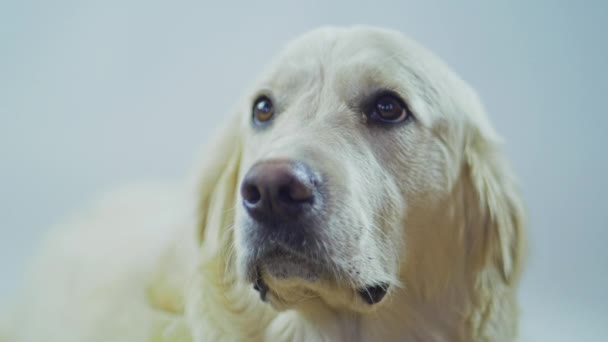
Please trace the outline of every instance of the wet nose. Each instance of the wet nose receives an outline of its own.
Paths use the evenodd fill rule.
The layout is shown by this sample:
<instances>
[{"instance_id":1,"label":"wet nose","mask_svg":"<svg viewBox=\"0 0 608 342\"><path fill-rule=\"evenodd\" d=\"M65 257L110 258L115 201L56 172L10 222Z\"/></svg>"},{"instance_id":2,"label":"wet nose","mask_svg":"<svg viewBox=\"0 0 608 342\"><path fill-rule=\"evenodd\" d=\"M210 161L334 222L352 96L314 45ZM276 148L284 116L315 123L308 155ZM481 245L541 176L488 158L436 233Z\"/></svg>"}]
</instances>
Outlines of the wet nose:
<instances>
[{"instance_id":1,"label":"wet nose","mask_svg":"<svg viewBox=\"0 0 608 342\"><path fill-rule=\"evenodd\" d=\"M260 161L249 169L242 182L241 191L244 206L252 218L261 222L288 222L311 210L318 196L318 179L309 167L304 162L282 159Z\"/></svg>"}]
</instances>

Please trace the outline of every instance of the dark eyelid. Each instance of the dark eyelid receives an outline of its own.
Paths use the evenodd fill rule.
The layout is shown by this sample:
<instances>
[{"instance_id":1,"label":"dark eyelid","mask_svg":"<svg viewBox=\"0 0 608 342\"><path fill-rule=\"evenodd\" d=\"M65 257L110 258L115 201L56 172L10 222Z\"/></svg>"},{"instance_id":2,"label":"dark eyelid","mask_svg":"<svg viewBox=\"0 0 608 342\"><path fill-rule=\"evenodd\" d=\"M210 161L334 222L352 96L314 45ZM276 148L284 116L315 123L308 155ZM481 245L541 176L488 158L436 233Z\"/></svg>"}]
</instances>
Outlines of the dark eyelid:
<instances>
[{"instance_id":1,"label":"dark eyelid","mask_svg":"<svg viewBox=\"0 0 608 342\"><path fill-rule=\"evenodd\" d=\"M276 103L275 98L272 91L270 89L264 88L258 89L260 90L255 91L251 97L250 102L252 106L258 100L263 97L269 98L268 99L274 104Z\"/></svg>"},{"instance_id":2,"label":"dark eyelid","mask_svg":"<svg viewBox=\"0 0 608 342\"><path fill-rule=\"evenodd\" d=\"M282 107L279 102L280 102L277 98L273 93L273 92L268 89L266 89L262 88L254 93L250 100L250 108L254 108L253 107L257 101L263 97L265 97L270 100L273 105L274 111L275 111L275 115L281 111Z\"/></svg>"},{"instance_id":3,"label":"dark eyelid","mask_svg":"<svg viewBox=\"0 0 608 342\"><path fill-rule=\"evenodd\" d=\"M396 91L389 88L379 88L371 92L366 96L364 98L360 107L359 112L365 114L368 118L368 123L380 125L397 125L408 122L412 119L416 119L408 104L400 94ZM376 120L371 119L370 116L375 110L375 105L378 100L384 96L388 96L393 97L400 102L403 107L407 112L408 115L405 120L398 122L393 123L387 122L380 122Z\"/></svg>"},{"instance_id":4,"label":"dark eyelid","mask_svg":"<svg viewBox=\"0 0 608 342\"><path fill-rule=\"evenodd\" d=\"M374 105L375 101L379 99L380 97L388 95L393 96L399 99L405 103L402 98L397 91L390 88L378 88L368 91L359 95L360 101L358 105L359 110L366 112Z\"/></svg>"}]
</instances>

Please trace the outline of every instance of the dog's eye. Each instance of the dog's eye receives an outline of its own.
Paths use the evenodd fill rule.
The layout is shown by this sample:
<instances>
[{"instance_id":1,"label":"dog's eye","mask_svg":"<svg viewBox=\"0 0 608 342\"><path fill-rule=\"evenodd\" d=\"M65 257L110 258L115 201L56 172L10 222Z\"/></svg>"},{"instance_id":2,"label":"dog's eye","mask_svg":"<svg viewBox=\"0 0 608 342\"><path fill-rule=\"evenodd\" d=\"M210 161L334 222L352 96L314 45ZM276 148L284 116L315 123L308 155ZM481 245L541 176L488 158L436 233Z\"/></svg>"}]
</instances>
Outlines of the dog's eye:
<instances>
[{"instance_id":1,"label":"dog's eye","mask_svg":"<svg viewBox=\"0 0 608 342\"><path fill-rule=\"evenodd\" d=\"M410 117L410 111L402 100L396 96L391 94L383 94L376 98L372 105L371 111L367 114L371 119L385 123L399 123L404 121Z\"/></svg>"},{"instance_id":2,"label":"dog's eye","mask_svg":"<svg viewBox=\"0 0 608 342\"><path fill-rule=\"evenodd\" d=\"M255 100L252 110L253 120L260 123L266 122L272 119L274 112L274 108L272 102L269 98L265 96L261 96Z\"/></svg>"}]
</instances>

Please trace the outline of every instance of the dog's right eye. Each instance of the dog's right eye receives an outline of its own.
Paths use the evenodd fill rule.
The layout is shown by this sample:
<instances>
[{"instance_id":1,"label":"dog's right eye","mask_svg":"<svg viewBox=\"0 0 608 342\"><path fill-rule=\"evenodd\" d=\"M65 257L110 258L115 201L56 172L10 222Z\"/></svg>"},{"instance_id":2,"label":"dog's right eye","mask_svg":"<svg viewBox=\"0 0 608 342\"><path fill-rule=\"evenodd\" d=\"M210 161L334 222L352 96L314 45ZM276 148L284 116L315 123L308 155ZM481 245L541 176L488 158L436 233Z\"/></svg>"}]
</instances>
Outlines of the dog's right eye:
<instances>
[{"instance_id":1,"label":"dog's right eye","mask_svg":"<svg viewBox=\"0 0 608 342\"><path fill-rule=\"evenodd\" d=\"M368 111L368 117L373 120L381 123L390 124L395 124L403 122L410 118L411 116L409 109L402 99L396 95L389 92L390 93L383 93L376 97Z\"/></svg>"},{"instance_id":2,"label":"dog's right eye","mask_svg":"<svg viewBox=\"0 0 608 342\"><path fill-rule=\"evenodd\" d=\"M361 108L369 123L384 125L394 125L410 121L413 117L413 116L404 100L399 95L392 91L388 90L382 90L371 96L361 104Z\"/></svg>"},{"instance_id":3,"label":"dog's right eye","mask_svg":"<svg viewBox=\"0 0 608 342\"><path fill-rule=\"evenodd\" d=\"M252 110L252 117L255 123L264 123L269 121L273 118L274 114L274 107L271 100L265 96L259 96L254 102Z\"/></svg>"}]
</instances>

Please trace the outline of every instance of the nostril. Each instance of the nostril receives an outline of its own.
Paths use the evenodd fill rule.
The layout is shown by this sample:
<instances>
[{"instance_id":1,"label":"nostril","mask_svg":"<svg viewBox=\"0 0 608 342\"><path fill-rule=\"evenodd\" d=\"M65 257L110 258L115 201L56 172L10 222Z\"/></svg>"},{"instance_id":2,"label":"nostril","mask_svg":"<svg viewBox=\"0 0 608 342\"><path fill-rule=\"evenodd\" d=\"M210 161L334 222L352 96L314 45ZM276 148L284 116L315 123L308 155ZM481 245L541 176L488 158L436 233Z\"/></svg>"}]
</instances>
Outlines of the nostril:
<instances>
[{"instance_id":1,"label":"nostril","mask_svg":"<svg viewBox=\"0 0 608 342\"><path fill-rule=\"evenodd\" d=\"M279 196L280 200L288 202L303 202L310 201L314 195L314 191L310 185L303 183L298 180L295 180L288 185L284 186L279 189Z\"/></svg>"},{"instance_id":2,"label":"nostril","mask_svg":"<svg viewBox=\"0 0 608 342\"><path fill-rule=\"evenodd\" d=\"M242 191L241 194L244 200L249 204L255 204L259 202L261 198L261 194L257 186L256 186L252 184L247 184L242 187Z\"/></svg>"}]
</instances>

